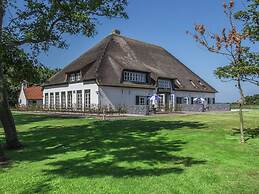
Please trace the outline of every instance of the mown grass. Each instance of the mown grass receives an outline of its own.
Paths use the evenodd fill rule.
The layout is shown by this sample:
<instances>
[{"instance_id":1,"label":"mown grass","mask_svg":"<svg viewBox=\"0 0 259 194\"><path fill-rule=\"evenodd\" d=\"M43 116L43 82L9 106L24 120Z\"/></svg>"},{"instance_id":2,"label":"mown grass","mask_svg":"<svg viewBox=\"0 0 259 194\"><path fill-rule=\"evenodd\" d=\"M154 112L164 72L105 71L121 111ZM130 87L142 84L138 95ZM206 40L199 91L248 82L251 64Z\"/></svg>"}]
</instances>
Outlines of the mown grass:
<instances>
[{"instance_id":1,"label":"mown grass","mask_svg":"<svg viewBox=\"0 0 259 194\"><path fill-rule=\"evenodd\" d=\"M92 119L72 118L61 118L35 115L15 114L15 119L20 138L25 146L21 151L7 151L7 156L13 160L8 167L0 167L0 193L120 193L230 193L259 193L259 110L253 110L245 113L245 124L248 129L246 136L248 140L244 146L239 143L238 124L238 113L215 113L184 115L162 115L151 117L132 118L125 120L103 121Z\"/></svg>"}]
</instances>

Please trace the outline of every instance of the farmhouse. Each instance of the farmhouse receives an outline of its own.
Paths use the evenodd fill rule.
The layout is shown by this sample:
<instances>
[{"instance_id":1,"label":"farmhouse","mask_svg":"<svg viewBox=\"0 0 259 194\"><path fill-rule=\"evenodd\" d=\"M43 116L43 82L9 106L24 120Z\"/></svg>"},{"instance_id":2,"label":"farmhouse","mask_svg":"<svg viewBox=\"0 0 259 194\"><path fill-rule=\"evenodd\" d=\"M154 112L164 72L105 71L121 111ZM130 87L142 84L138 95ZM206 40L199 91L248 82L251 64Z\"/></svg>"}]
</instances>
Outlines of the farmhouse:
<instances>
[{"instance_id":1,"label":"farmhouse","mask_svg":"<svg viewBox=\"0 0 259 194\"><path fill-rule=\"evenodd\" d=\"M20 92L18 102L19 106L34 106L36 105L41 106L43 103L43 96L42 87L40 86L35 86L35 85L28 87L28 83L25 81L23 81Z\"/></svg>"},{"instance_id":2,"label":"farmhouse","mask_svg":"<svg viewBox=\"0 0 259 194\"><path fill-rule=\"evenodd\" d=\"M52 108L57 108L83 110L95 105L100 106L107 106L111 107L122 106L128 107L133 106L148 105L150 96L156 94L160 97L159 104L163 111L169 108L173 108L178 104L195 104L194 99L200 98L205 99L208 104L214 104L216 90L188 68L182 63L162 47L132 39L121 35L118 30L114 30L111 34L106 37L97 44L52 77L43 85L44 101L45 107Z\"/></svg>"}]
</instances>

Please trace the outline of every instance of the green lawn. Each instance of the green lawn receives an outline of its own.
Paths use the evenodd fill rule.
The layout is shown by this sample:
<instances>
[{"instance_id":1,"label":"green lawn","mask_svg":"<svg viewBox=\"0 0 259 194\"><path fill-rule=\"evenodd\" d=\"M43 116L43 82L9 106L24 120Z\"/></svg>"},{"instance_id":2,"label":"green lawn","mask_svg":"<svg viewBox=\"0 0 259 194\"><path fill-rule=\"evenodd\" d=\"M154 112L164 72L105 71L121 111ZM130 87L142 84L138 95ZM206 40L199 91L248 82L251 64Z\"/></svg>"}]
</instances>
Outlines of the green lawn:
<instances>
[{"instance_id":1,"label":"green lawn","mask_svg":"<svg viewBox=\"0 0 259 194\"><path fill-rule=\"evenodd\" d=\"M244 145L239 144L239 135L235 129L238 125L238 113L214 113L190 115L164 115L153 117L132 118L125 120L104 121L92 119L73 118L52 118L45 116L20 114L16 113L15 118L20 138L25 146L23 150L6 152L7 156L12 159L11 165L0 170L0 193L33 193L37 192L46 193L142 193L207 193L259 193L259 110L253 110L245 113L245 119L246 127L250 128L249 134L247 134L248 142Z\"/></svg>"}]
</instances>

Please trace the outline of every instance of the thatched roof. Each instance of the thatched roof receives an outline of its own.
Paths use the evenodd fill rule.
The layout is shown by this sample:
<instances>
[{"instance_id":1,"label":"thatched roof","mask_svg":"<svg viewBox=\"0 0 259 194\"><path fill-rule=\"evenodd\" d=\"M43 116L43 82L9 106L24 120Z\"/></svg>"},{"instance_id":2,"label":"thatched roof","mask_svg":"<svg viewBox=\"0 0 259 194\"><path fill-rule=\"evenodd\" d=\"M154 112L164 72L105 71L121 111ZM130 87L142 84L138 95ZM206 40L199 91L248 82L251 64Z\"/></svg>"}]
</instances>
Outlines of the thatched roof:
<instances>
[{"instance_id":1,"label":"thatched roof","mask_svg":"<svg viewBox=\"0 0 259 194\"><path fill-rule=\"evenodd\" d=\"M54 85L67 83L67 73L81 71L82 75L81 81L94 80L96 81L98 85L117 86L130 87L153 88L155 87L155 83L158 78L179 79L180 84L176 90L198 91L205 92L216 92L216 90L189 69L182 63L162 47L136 40L113 33L106 37L96 45L83 54L78 58L68 65L62 70L48 80L44 85ZM132 70L146 72L150 74L152 80L151 85L138 84L134 83L122 83L123 70ZM191 82L195 83L196 88Z\"/></svg>"}]
</instances>

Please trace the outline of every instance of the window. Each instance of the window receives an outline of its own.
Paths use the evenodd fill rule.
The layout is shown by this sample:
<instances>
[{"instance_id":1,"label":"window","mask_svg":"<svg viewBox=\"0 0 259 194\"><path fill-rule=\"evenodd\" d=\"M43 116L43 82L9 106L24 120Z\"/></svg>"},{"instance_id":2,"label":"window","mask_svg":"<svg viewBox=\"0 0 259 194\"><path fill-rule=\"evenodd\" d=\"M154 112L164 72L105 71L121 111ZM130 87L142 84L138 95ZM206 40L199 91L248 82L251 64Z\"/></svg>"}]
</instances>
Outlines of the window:
<instances>
[{"instance_id":1,"label":"window","mask_svg":"<svg viewBox=\"0 0 259 194\"><path fill-rule=\"evenodd\" d=\"M146 73L135 72L125 71L124 71L124 81L127 81L141 83L146 83L147 79L146 78Z\"/></svg>"},{"instance_id":2,"label":"window","mask_svg":"<svg viewBox=\"0 0 259 194\"><path fill-rule=\"evenodd\" d=\"M176 97L176 103L178 104L182 104L183 98L181 97Z\"/></svg>"},{"instance_id":3,"label":"window","mask_svg":"<svg viewBox=\"0 0 259 194\"><path fill-rule=\"evenodd\" d=\"M86 90L85 91L85 108L90 108L90 103L91 103L90 99L91 101L90 96L90 89Z\"/></svg>"},{"instance_id":4,"label":"window","mask_svg":"<svg viewBox=\"0 0 259 194\"><path fill-rule=\"evenodd\" d=\"M48 93L45 93L45 106L48 107L49 103L49 98Z\"/></svg>"},{"instance_id":5,"label":"window","mask_svg":"<svg viewBox=\"0 0 259 194\"><path fill-rule=\"evenodd\" d=\"M194 97L191 97L191 104L194 104Z\"/></svg>"},{"instance_id":6,"label":"window","mask_svg":"<svg viewBox=\"0 0 259 194\"><path fill-rule=\"evenodd\" d=\"M80 110L82 109L82 90L78 90L76 94L76 97L77 109Z\"/></svg>"},{"instance_id":7,"label":"window","mask_svg":"<svg viewBox=\"0 0 259 194\"><path fill-rule=\"evenodd\" d=\"M189 98L188 97L184 97L183 100L183 104L189 104Z\"/></svg>"},{"instance_id":8,"label":"window","mask_svg":"<svg viewBox=\"0 0 259 194\"><path fill-rule=\"evenodd\" d=\"M169 80L165 80L159 79L158 82L158 87L161 88L171 88L171 81Z\"/></svg>"},{"instance_id":9,"label":"window","mask_svg":"<svg viewBox=\"0 0 259 194\"><path fill-rule=\"evenodd\" d=\"M215 98L212 98L212 104L215 104Z\"/></svg>"},{"instance_id":10,"label":"window","mask_svg":"<svg viewBox=\"0 0 259 194\"><path fill-rule=\"evenodd\" d=\"M71 109L72 107L72 91L68 91L67 94L67 108Z\"/></svg>"},{"instance_id":11,"label":"window","mask_svg":"<svg viewBox=\"0 0 259 194\"><path fill-rule=\"evenodd\" d=\"M75 74L73 73L71 74L69 74L69 80L68 78L69 82L74 82L76 78L75 79Z\"/></svg>"},{"instance_id":12,"label":"window","mask_svg":"<svg viewBox=\"0 0 259 194\"><path fill-rule=\"evenodd\" d=\"M207 103L210 104L211 103L210 98L207 98Z\"/></svg>"},{"instance_id":13,"label":"window","mask_svg":"<svg viewBox=\"0 0 259 194\"><path fill-rule=\"evenodd\" d=\"M55 95L55 106L56 108L60 108L60 97L59 92L56 92Z\"/></svg>"},{"instance_id":14,"label":"window","mask_svg":"<svg viewBox=\"0 0 259 194\"><path fill-rule=\"evenodd\" d=\"M75 79L76 81L80 81L81 77L80 71L79 73L78 71L75 75Z\"/></svg>"},{"instance_id":15,"label":"window","mask_svg":"<svg viewBox=\"0 0 259 194\"><path fill-rule=\"evenodd\" d=\"M146 105L147 103L147 97L143 96L136 96L136 105Z\"/></svg>"},{"instance_id":16,"label":"window","mask_svg":"<svg viewBox=\"0 0 259 194\"><path fill-rule=\"evenodd\" d=\"M206 88L206 86L200 81L198 81L199 85L201 85L205 90Z\"/></svg>"},{"instance_id":17,"label":"window","mask_svg":"<svg viewBox=\"0 0 259 194\"><path fill-rule=\"evenodd\" d=\"M191 84L196 88L197 88L196 84L191 80L190 79Z\"/></svg>"},{"instance_id":18,"label":"window","mask_svg":"<svg viewBox=\"0 0 259 194\"><path fill-rule=\"evenodd\" d=\"M182 87L182 84L181 83L177 78L174 83L174 86L177 88Z\"/></svg>"},{"instance_id":19,"label":"window","mask_svg":"<svg viewBox=\"0 0 259 194\"><path fill-rule=\"evenodd\" d=\"M50 108L54 108L54 94L52 93L50 93Z\"/></svg>"},{"instance_id":20,"label":"window","mask_svg":"<svg viewBox=\"0 0 259 194\"><path fill-rule=\"evenodd\" d=\"M66 108L66 93L65 92L61 92L61 108L64 109Z\"/></svg>"}]
</instances>

